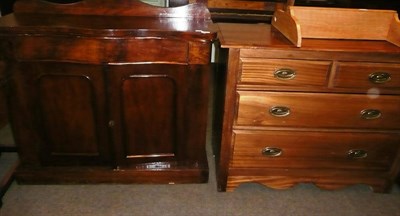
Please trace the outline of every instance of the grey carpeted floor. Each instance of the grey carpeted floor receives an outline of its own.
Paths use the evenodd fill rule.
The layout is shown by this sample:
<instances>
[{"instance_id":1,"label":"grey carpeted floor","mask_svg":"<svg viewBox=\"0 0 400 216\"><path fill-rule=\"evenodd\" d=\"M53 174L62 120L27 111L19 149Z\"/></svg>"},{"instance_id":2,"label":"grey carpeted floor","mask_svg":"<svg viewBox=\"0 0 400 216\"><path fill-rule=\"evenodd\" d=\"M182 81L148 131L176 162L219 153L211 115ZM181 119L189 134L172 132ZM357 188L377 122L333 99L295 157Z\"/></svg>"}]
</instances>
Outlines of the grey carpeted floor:
<instances>
[{"instance_id":1,"label":"grey carpeted floor","mask_svg":"<svg viewBox=\"0 0 400 216\"><path fill-rule=\"evenodd\" d=\"M367 186L358 185L340 190L330 191L321 190L312 185L302 184L288 190L275 190L256 184L243 184L232 193L221 193L216 190L215 168L210 145L207 144L210 168L209 184L157 185L19 185L14 182L3 199L4 204L0 212L0 216L170 216L250 216L257 215L286 216L297 215L312 216L316 215L321 216L339 215L344 216L400 216L400 190L398 186L394 187L392 192L388 194L382 194L372 193ZM18 157L14 154L6 153L0 159L0 174L5 167ZM0 132L0 140L9 139L9 132Z\"/></svg>"}]
</instances>

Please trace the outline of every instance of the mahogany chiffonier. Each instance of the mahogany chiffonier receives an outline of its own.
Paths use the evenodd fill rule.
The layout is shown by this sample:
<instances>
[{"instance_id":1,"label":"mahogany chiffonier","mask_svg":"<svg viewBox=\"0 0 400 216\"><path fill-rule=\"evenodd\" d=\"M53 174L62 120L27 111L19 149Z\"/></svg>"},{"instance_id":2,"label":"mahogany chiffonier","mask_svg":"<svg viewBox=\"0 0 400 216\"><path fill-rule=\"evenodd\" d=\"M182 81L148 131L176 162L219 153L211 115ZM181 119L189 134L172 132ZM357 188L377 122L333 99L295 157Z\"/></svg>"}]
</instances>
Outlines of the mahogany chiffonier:
<instances>
[{"instance_id":1,"label":"mahogany chiffonier","mask_svg":"<svg viewBox=\"0 0 400 216\"><path fill-rule=\"evenodd\" d=\"M7 123L6 103L6 91L5 84L7 79L4 68L5 68L5 64L3 60L0 57L0 129L4 127Z\"/></svg>"},{"instance_id":2,"label":"mahogany chiffonier","mask_svg":"<svg viewBox=\"0 0 400 216\"><path fill-rule=\"evenodd\" d=\"M6 97L6 92L5 85L7 78L5 72L5 65L4 60L0 54L0 129L4 127L7 123L6 102L5 103ZM5 0L7 1L2 1L0 4L0 17L5 15L11 12L13 1L11 1Z\"/></svg>"},{"instance_id":3,"label":"mahogany chiffonier","mask_svg":"<svg viewBox=\"0 0 400 216\"><path fill-rule=\"evenodd\" d=\"M226 77L220 77L218 82L224 91L221 102L222 124L221 144L217 163L219 191L233 191L240 183L254 182L278 189L288 188L300 183L313 183L322 189L334 189L356 184L367 184L376 192L388 192L400 170L400 48L386 41L303 39L302 48L295 47L279 31L266 24L235 24L219 23L220 63L226 66Z\"/></svg>"},{"instance_id":4,"label":"mahogany chiffonier","mask_svg":"<svg viewBox=\"0 0 400 216\"><path fill-rule=\"evenodd\" d=\"M210 16L206 6L198 3L172 8L160 8L132 0L82 0L67 4L62 4L31 0L18 0L14 8L14 13L0 18L0 49L6 63L6 71L9 75L10 121L19 153L21 163L16 172L16 179L22 183L200 183L208 181L208 167L205 149L207 120L211 44L217 35L208 30Z\"/></svg>"}]
</instances>

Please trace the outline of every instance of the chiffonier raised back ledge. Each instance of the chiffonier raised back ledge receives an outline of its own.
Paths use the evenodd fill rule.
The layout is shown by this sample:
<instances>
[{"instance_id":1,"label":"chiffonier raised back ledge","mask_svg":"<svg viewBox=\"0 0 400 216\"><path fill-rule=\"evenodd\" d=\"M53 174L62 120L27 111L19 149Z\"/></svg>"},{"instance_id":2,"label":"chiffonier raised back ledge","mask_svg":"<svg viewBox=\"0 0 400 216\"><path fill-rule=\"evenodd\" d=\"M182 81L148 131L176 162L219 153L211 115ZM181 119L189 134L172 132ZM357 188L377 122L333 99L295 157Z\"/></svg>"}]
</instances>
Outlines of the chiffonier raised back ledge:
<instances>
[{"instance_id":1,"label":"chiffonier raised back ledge","mask_svg":"<svg viewBox=\"0 0 400 216\"><path fill-rule=\"evenodd\" d=\"M64 4L47 2L43 0L38 1L24 0L20 0L15 3L14 9L15 13L32 13L59 14L82 15L114 16L124 16L147 17L172 18L181 18L204 19L210 19L210 15L204 3L195 3L177 7L163 7L153 6L138 0L120 0L114 1L100 0L87 0L77 1L73 3Z\"/></svg>"}]
</instances>

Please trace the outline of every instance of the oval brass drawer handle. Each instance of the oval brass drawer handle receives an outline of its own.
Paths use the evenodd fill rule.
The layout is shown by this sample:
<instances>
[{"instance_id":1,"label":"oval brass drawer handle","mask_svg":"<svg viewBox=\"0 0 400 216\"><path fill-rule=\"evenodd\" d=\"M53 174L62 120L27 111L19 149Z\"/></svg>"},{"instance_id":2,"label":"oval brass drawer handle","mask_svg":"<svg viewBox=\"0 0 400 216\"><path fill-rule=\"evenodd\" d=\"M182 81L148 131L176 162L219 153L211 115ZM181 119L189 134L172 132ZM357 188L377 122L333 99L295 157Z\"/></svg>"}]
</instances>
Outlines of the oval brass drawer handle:
<instances>
[{"instance_id":1,"label":"oval brass drawer handle","mask_svg":"<svg viewBox=\"0 0 400 216\"><path fill-rule=\"evenodd\" d=\"M290 115L290 108L283 106L273 106L275 107L271 107L269 111L271 115L275 116L276 117L284 117Z\"/></svg>"},{"instance_id":2,"label":"oval brass drawer handle","mask_svg":"<svg viewBox=\"0 0 400 216\"><path fill-rule=\"evenodd\" d=\"M380 84L378 83L383 83L387 82L391 80L391 75L389 73L385 72L374 72L369 75L369 78L370 82Z\"/></svg>"},{"instance_id":3,"label":"oval brass drawer handle","mask_svg":"<svg viewBox=\"0 0 400 216\"><path fill-rule=\"evenodd\" d=\"M266 147L261 151L262 155L269 157L277 157L281 155L283 151L281 150L283 149L272 147Z\"/></svg>"},{"instance_id":4,"label":"oval brass drawer handle","mask_svg":"<svg viewBox=\"0 0 400 216\"><path fill-rule=\"evenodd\" d=\"M358 149L352 149L348 151L348 157L354 159L366 158L368 155L367 151L366 150Z\"/></svg>"},{"instance_id":5,"label":"oval brass drawer handle","mask_svg":"<svg viewBox=\"0 0 400 216\"><path fill-rule=\"evenodd\" d=\"M380 118L382 114L380 110L372 109L365 109L360 112L361 118L365 119L367 120Z\"/></svg>"},{"instance_id":6,"label":"oval brass drawer handle","mask_svg":"<svg viewBox=\"0 0 400 216\"><path fill-rule=\"evenodd\" d=\"M296 77L296 73L293 69L285 68L280 68L282 69L278 69L274 72L274 76L276 79L283 80L287 80L294 79Z\"/></svg>"}]
</instances>

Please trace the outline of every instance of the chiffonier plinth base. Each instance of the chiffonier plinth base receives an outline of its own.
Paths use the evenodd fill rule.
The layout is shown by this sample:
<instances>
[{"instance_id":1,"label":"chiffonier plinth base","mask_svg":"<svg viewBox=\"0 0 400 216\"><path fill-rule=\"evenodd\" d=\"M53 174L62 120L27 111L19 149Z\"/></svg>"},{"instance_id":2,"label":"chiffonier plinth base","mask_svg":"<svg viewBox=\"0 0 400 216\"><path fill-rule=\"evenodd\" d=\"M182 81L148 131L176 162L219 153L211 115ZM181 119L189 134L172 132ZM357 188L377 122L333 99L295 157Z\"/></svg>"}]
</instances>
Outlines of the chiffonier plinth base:
<instances>
[{"instance_id":1,"label":"chiffonier plinth base","mask_svg":"<svg viewBox=\"0 0 400 216\"><path fill-rule=\"evenodd\" d=\"M166 184L199 183L204 183L208 182L208 168L190 169L179 169L179 168L159 170L148 170L126 169L113 170L113 169L102 167L89 167L85 168L79 167L80 168L72 167L43 167L36 169L19 167L16 173L16 179L19 184L103 184L115 183L122 184L138 184L142 183L149 184Z\"/></svg>"}]
</instances>

